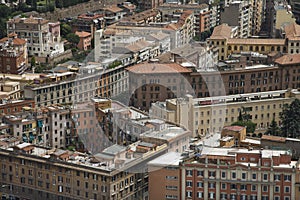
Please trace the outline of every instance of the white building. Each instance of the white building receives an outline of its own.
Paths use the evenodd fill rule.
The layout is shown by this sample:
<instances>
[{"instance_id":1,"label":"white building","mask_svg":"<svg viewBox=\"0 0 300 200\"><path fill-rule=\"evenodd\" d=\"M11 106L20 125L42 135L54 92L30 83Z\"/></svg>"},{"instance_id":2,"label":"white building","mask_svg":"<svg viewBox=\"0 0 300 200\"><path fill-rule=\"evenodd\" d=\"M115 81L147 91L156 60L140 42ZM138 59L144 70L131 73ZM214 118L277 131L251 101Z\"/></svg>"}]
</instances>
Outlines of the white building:
<instances>
[{"instance_id":1,"label":"white building","mask_svg":"<svg viewBox=\"0 0 300 200\"><path fill-rule=\"evenodd\" d=\"M11 19L7 22L7 30L8 34L15 33L18 35L18 38L26 39L27 41L28 54L31 56L42 57L53 57L56 55L64 52L64 47L61 41L60 32L60 22L50 23L49 21L42 18L38 18L30 16L29 18L24 18L18 17Z\"/></svg>"}]
</instances>

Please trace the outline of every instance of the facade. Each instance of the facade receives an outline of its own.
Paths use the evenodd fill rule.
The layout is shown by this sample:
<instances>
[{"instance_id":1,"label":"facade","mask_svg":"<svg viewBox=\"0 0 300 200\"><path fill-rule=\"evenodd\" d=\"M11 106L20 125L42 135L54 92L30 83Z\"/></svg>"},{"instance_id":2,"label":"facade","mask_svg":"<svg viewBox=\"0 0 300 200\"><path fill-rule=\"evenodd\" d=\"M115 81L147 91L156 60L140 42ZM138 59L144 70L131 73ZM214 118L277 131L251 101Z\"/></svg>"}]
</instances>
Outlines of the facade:
<instances>
[{"instance_id":1,"label":"facade","mask_svg":"<svg viewBox=\"0 0 300 200\"><path fill-rule=\"evenodd\" d=\"M259 150L227 148L216 148L204 147L199 154L193 155L182 156L173 152L168 153L153 160L148 163L149 173L149 193L150 199L246 199L296 199L298 196L297 188L299 163L291 160L291 155L288 151L270 150L263 149Z\"/></svg>"},{"instance_id":2,"label":"facade","mask_svg":"<svg viewBox=\"0 0 300 200\"><path fill-rule=\"evenodd\" d=\"M257 1L253 0L251 1L253 9L251 10L253 11L252 18L252 30L251 35L254 36L259 34L261 30L263 21L264 19L263 6L264 2L262 1Z\"/></svg>"},{"instance_id":3,"label":"facade","mask_svg":"<svg viewBox=\"0 0 300 200\"><path fill-rule=\"evenodd\" d=\"M264 54L268 54L275 51L278 52L284 52L282 53L288 52L285 39L269 39L247 38L234 38L234 31L229 27L225 25L220 25L220 27L216 27L211 36L208 40L209 44L213 45L219 48L219 60L226 60L230 54L236 53L247 52L256 52Z\"/></svg>"},{"instance_id":4,"label":"facade","mask_svg":"<svg viewBox=\"0 0 300 200\"><path fill-rule=\"evenodd\" d=\"M11 101L2 99L1 101L0 108L0 113L2 113L4 115L8 115L18 113L22 111L30 108L34 108L34 101L32 100L19 100Z\"/></svg>"},{"instance_id":5,"label":"facade","mask_svg":"<svg viewBox=\"0 0 300 200\"><path fill-rule=\"evenodd\" d=\"M273 118L279 124L281 124L279 116L284 104L290 104L295 98L299 98L299 92L296 90L289 91L283 90L282 91L278 91L255 93L233 95L204 98L193 99L190 95L186 100L182 99L176 99L166 100L166 102L159 102L153 103L150 112L150 116L161 118L165 120L180 124L186 127L193 132L193 136L203 136L217 132L221 132L224 126L228 126L237 121L238 121L238 117L237 117L242 110L242 108L247 108L251 121L257 124L257 133L264 133L269 126Z\"/></svg>"},{"instance_id":6,"label":"facade","mask_svg":"<svg viewBox=\"0 0 300 200\"><path fill-rule=\"evenodd\" d=\"M105 25L107 26L111 25L115 23L121 19L126 16L126 12L121 8L116 5L111 5L106 7L105 7L102 9L104 14Z\"/></svg>"},{"instance_id":7,"label":"facade","mask_svg":"<svg viewBox=\"0 0 300 200\"><path fill-rule=\"evenodd\" d=\"M247 0L248 1L233 1L226 4L223 12L221 12L221 23L225 23L229 25L230 26L237 26L238 28L238 36L241 38L246 38L250 36L251 36L252 24L252 17L253 19L252 12L252 6L251 1Z\"/></svg>"},{"instance_id":8,"label":"facade","mask_svg":"<svg viewBox=\"0 0 300 200\"><path fill-rule=\"evenodd\" d=\"M92 38L91 34L87 32L83 32L84 31L80 32L75 32L75 34L79 36L80 40L77 46L80 50L82 50L86 51L92 48L91 46L91 42Z\"/></svg>"},{"instance_id":9,"label":"facade","mask_svg":"<svg viewBox=\"0 0 300 200\"><path fill-rule=\"evenodd\" d=\"M293 15L293 14L290 9L290 6L288 5L284 5L283 3L279 3L276 1L275 0L274 11L274 17L273 15L274 22L272 23L271 36L272 37L279 37L280 35L280 33L283 27L290 24L294 24L296 20Z\"/></svg>"},{"instance_id":10,"label":"facade","mask_svg":"<svg viewBox=\"0 0 300 200\"><path fill-rule=\"evenodd\" d=\"M141 0L143 1L139 2L139 7L143 10L151 9L156 8L165 2L162 0L151 0L149 1L145 0Z\"/></svg>"},{"instance_id":11,"label":"facade","mask_svg":"<svg viewBox=\"0 0 300 200\"><path fill-rule=\"evenodd\" d=\"M188 158L180 164L182 187L181 199L256 199L296 199L296 181L296 176L299 163L291 160L291 155L287 151L265 150L238 149L210 148L204 148L199 156Z\"/></svg>"},{"instance_id":12,"label":"facade","mask_svg":"<svg viewBox=\"0 0 300 200\"><path fill-rule=\"evenodd\" d=\"M284 28L284 35L286 39L287 37L287 45L288 53L291 54L299 54L300 52L300 25L295 24L297 23L291 23L293 24L286 25Z\"/></svg>"},{"instance_id":13,"label":"facade","mask_svg":"<svg viewBox=\"0 0 300 200\"><path fill-rule=\"evenodd\" d=\"M131 96L129 105L132 105L143 110L147 110L151 107L151 102L159 101L162 99L172 98L176 96L178 97L184 95L189 88L187 88L188 84L185 75L191 72L190 70L185 68L180 65L175 63L166 64L154 63L144 63L135 65L127 68L129 76L129 94L133 96ZM164 77L168 77L167 79Z\"/></svg>"},{"instance_id":14,"label":"facade","mask_svg":"<svg viewBox=\"0 0 300 200\"><path fill-rule=\"evenodd\" d=\"M62 53L64 50L63 43L61 42L60 31L60 22L53 23L49 23L49 21L41 18L32 17L32 16L28 18L18 18L10 19L7 23L7 30L8 34L14 33L18 35L19 38L27 39L27 43L28 53L29 56L44 57L55 57L55 55Z\"/></svg>"},{"instance_id":15,"label":"facade","mask_svg":"<svg viewBox=\"0 0 300 200\"><path fill-rule=\"evenodd\" d=\"M158 9L162 12L162 15L163 21L167 21L174 20L174 15L177 16L180 11L187 10L192 10L194 14L195 18L194 24L195 31L195 35L200 36L200 32L201 33L205 31L209 31L211 27L210 22L210 17L211 13L207 4L199 4L201 5L195 4L173 4L175 3L169 4L165 3L165 4L160 5Z\"/></svg>"},{"instance_id":16,"label":"facade","mask_svg":"<svg viewBox=\"0 0 300 200\"><path fill-rule=\"evenodd\" d=\"M25 72L28 66L27 44L26 40L21 39L17 38L15 34L10 34L9 36L1 39L0 42L0 67L1 73L21 74Z\"/></svg>"}]
</instances>

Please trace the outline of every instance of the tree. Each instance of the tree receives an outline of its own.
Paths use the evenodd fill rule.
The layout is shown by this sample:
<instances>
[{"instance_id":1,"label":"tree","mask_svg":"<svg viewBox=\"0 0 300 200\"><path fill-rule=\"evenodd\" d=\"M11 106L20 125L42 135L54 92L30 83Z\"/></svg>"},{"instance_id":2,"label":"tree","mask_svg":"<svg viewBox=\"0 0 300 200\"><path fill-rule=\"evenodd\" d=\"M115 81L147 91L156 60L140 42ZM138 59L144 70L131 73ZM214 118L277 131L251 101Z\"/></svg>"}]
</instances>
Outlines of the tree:
<instances>
[{"instance_id":1,"label":"tree","mask_svg":"<svg viewBox=\"0 0 300 200\"><path fill-rule=\"evenodd\" d=\"M35 68L36 62L34 55L31 59L31 65L32 69L34 66Z\"/></svg>"},{"instance_id":2,"label":"tree","mask_svg":"<svg viewBox=\"0 0 300 200\"><path fill-rule=\"evenodd\" d=\"M66 38L73 46L74 47L78 45L76 44L78 44L80 40L79 36L73 33L69 33L69 35L68 33Z\"/></svg>"},{"instance_id":3,"label":"tree","mask_svg":"<svg viewBox=\"0 0 300 200\"><path fill-rule=\"evenodd\" d=\"M282 134L282 136L286 137L299 138L300 134L300 101L299 99L295 99L290 105L286 104L284 104L282 112L280 114L280 118L282 122L281 130Z\"/></svg>"},{"instance_id":4,"label":"tree","mask_svg":"<svg viewBox=\"0 0 300 200\"><path fill-rule=\"evenodd\" d=\"M247 112L249 112L249 108L242 107L240 111L239 112L238 121L233 123L232 124L232 125L245 126L247 130L246 129L247 133L252 133L254 132L256 128L256 124L251 121L251 115Z\"/></svg>"},{"instance_id":5,"label":"tree","mask_svg":"<svg viewBox=\"0 0 300 200\"><path fill-rule=\"evenodd\" d=\"M61 26L61 36L65 38L66 38L69 33L73 33L72 32L71 26L65 23L61 23L60 28Z\"/></svg>"},{"instance_id":6,"label":"tree","mask_svg":"<svg viewBox=\"0 0 300 200\"><path fill-rule=\"evenodd\" d=\"M266 132L265 133L266 135L270 135L279 136L280 134L280 129L277 124L277 123L273 117L273 121L272 119L270 126Z\"/></svg>"}]
</instances>

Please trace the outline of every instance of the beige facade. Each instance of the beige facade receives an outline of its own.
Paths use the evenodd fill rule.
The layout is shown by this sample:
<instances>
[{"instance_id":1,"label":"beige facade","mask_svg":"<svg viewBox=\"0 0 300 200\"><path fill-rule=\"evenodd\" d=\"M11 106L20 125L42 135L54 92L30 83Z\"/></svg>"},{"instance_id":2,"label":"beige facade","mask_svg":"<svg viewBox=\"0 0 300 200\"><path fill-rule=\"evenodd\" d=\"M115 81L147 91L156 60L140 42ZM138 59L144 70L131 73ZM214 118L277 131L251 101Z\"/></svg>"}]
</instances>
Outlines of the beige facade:
<instances>
[{"instance_id":1,"label":"beige facade","mask_svg":"<svg viewBox=\"0 0 300 200\"><path fill-rule=\"evenodd\" d=\"M151 115L173 122L183 125L193 132L193 136L202 136L221 131L223 127L230 125L238 120L239 113L241 109L246 108L251 117L252 122L257 123L256 132L259 133L264 133L269 126L273 118L280 126L281 122L279 117L279 113L282 112L282 105L291 103L296 98L300 97L299 91L295 90L290 91L284 90L279 91L265 92L235 95L231 95L223 97L218 97L200 98L194 99L190 96L185 99L174 99L168 100L164 103L153 103L150 112Z\"/></svg>"}]
</instances>

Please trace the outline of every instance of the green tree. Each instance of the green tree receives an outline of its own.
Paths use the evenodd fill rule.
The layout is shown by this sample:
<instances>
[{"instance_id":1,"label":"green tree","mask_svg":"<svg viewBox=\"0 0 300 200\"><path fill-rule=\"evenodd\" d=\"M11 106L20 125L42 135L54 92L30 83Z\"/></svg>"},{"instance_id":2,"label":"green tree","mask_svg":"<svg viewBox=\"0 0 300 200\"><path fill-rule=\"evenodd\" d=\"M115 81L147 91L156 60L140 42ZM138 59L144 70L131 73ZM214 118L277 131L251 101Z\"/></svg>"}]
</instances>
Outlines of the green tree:
<instances>
[{"instance_id":1,"label":"green tree","mask_svg":"<svg viewBox=\"0 0 300 200\"><path fill-rule=\"evenodd\" d=\"M265 133L266 135L270 135L279 136L280 134L280 128L279 128L277 123L273 117L273 121L272 119L270 126L266 132Z\"/></svg>"},{"instance_id":2,"label":"green tree","mask_svg":"<svg viewBox=\"0 0 300 200\"><path fill-rule=\"evenodd\" d=\"M61 29L61 36L65 38L66 38L69 33L73 33L72 32L71 26L65 23L61 23L60 27Z\"/></svg>"},{"instance_id":3,"label":"green tree","mask_svg":"<svg viewBox=\"0 0 300 200\"><path fill-rule=\"evenodd\" d=\"M31 59L31 65L32 69L34 66L35 68L36 62L34 55Z\"/></svg>"},{"instance_id":4,"label":"green tree","mask_svg":"<svg viewBox=\"0 0 300 200\"><path fill-rule=\"evenodd\" d=\"M280 114L280 118L282 122L281 130L282 134L282 136L286 137L299 138L300 134L300 101L299 99L295 99L290 105L286 104L284 104L282 112Z\"/></svg>"},{"instance_id":5,"label":"green tree","mask_svg":"<svg viewBox=\"0 0 300 200\"><path fill-rule=\"evenodd\" d=\"M73 47L76 47L80 40L79 36L73 33L69 33L68 35L67 33L66 39L71 43Z\"/></svg>"},{"instance_id":6,"label":"green tree","mask_svg":"<svg viewBox=\"0 0 300 200\"><path fill-rule=\"evenodd\" d=\"M247 133L252 133L254 132L256 128L256 124L251 121L251 115L247 112L249 112L249 108L242 107L240 111L239 112L238 121L231 124L234 125L241 126L245 126L247 130L246 129Z\"/></svg>"}]
</instances>

